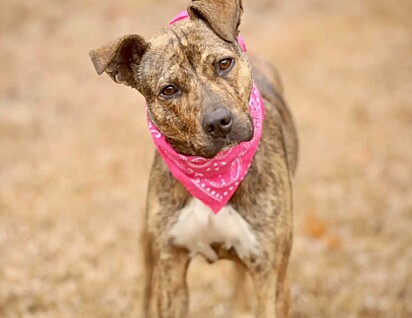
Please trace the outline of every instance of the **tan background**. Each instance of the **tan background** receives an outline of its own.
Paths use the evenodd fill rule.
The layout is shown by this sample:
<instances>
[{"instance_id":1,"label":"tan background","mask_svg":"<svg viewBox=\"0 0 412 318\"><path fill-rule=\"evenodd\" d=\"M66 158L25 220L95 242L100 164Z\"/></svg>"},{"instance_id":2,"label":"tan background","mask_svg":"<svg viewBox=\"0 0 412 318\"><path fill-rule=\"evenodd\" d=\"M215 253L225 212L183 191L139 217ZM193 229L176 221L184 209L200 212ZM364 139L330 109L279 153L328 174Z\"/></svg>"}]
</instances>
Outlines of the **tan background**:
<instances>
[{"instance_id":1,"label":"tan background","mask_svg":"<svg viewBox=\"0 0 412 318\"><path fill-rule=\"evenodd\" d=\"M136 91L115 84L107 77L96 76L87 51L126 33L138 33L149 37L186 6L187 1L110 0L66 1L28 0L22 1L0 0L0 317L136 317L136 307L140 299L141 263L138 243L147 180L153 148L144 120L144 101ZM301 140L301 159L295 183L295 242L290 267L294 317L412 317L412 2L408 0L245 0L245 13L241 30L251 51L260 52L275 62L283 76L287 97L295 116ZM190 271L191 301L191 317L226 317L233 283L228 264L222 263L211 267L198 260Z\"/></svg>"}]
</instances>

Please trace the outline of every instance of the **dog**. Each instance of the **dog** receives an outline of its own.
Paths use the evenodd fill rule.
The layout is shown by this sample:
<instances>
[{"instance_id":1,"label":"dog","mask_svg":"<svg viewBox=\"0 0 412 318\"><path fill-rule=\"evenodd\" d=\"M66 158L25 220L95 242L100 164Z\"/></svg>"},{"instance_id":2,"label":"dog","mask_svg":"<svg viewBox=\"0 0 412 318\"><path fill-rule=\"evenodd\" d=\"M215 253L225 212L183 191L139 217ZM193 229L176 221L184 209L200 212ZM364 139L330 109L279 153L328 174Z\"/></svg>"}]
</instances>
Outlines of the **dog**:
<instances>
[{"instance_id":1,"label":"dog","mask_svg":"<svg viewBox=\"0 0 412 318\"><path fill-rule=\"evenodd\" d=\"M237 263L239 273L247 272L253 281L255 301L254 314L258 318L289 317L290 297L287 281L287 267L292 244L293 231L291 179L295 172L298 159L298 140L292 116L283 98L283 87L276 69L260 57L247 57L239 40L239 26L243 9L242 0L193 0L187 7L188 16L163 29L148 41L139 35L127 35L89 53L98 74L106 73L117 83L121 83L138 90L146 98L148 121L157 149L151 171L147 199L143 243L145 274L143 317L147 317L154 313L154 317L183 318L188 314L188 294L186 275L189 264L194 255L201 255L211 262L221 259L231 259ZM202 179L204 172L226 165L225 157L234 153L235 149L240 149L231 162L231 168L224 171L229 178L220 175ZM211 187L219 176L222 182L212 188L205 188L202 180L210 180ZM191 165L196 165L200 170L191 171ZM251 106L258 108L252 117ZM183 164L189 164L187 170L182 170Z\"/></svg>"}]
</instances>

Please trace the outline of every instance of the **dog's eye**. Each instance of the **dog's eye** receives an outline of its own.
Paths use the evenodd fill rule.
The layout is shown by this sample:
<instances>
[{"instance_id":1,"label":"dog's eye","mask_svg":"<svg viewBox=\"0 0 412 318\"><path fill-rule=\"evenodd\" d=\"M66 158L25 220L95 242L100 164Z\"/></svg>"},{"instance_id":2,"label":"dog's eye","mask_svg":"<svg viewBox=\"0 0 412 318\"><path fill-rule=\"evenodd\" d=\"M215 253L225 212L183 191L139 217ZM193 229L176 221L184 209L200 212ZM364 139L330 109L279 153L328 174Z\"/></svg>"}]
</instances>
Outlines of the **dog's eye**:
<instances>
[{"instance_id":1,"label":"dog's eye","mask_svg":"<svg viewBox=\"0 0 412 318\"><path fill-rule=\"evenodd\" d=\"M161 94L162 96L168 98L172 97L178 93L180 91L177 88L172 85L168 85L162 89Z\"/></svg>"},{"instance_id":2,"label":"dog's eye","mask_svg":"<svg viewBox=\"0 0 412 318\"><path fill-rule=\"evenodd\" d=\"M224 58L218 62L218 69L219 73L224 73L229 71L231 67L234 63L234 59L232 58Z\"/></svg>"}]
</instances>

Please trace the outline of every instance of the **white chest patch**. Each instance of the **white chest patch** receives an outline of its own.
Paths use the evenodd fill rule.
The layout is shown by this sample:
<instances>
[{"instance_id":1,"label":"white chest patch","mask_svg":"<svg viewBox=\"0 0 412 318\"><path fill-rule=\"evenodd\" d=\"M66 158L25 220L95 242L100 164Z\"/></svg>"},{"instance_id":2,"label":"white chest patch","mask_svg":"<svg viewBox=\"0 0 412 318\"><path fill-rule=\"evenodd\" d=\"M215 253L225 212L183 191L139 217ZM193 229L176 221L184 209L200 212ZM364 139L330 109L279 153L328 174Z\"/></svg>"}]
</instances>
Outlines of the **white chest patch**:
<instances>
[{"instance_id":1,"label":"white chest patch","mask_svg":"<svg viewBox=\"0 0 412 318\"><path fill-rule=\"evenodd\" d=\"M239 215L237 211L230 206L224 207L218 214L214 214L212 210L196 198L192 198L187 206L182 209L176 223L172 228L170 234L176 245L186 247L190 251L192 255L201 254L210 261L215 261L218 257L214 250L209 245L213 243L223 243L228 250L232 247L236 250L240 260L251 256L257 256L259 251L257 239L248 223Z\"/></svg>"}]
</instances>

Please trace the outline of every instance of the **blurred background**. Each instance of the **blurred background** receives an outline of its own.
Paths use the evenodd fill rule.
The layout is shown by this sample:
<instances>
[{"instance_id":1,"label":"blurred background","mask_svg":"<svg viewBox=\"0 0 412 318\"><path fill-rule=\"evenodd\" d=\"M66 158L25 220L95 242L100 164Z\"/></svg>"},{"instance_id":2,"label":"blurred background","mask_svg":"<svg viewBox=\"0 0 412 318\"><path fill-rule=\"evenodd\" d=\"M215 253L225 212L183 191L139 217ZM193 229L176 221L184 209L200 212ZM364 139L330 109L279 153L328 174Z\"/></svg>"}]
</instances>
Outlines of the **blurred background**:
<instances>
[{"instance_id":1,"label":"blurred background","mask_svg":"<svg viewBox=\"0 0 412 318\"><path fill-rule=\"evenodd\" d=\"M144 99L136 91L113 83L107 76L97 77L87 52L126 33L137 33L149 38L187 5L188 0L121 0L22 1L0 0L0 202L0 317L136 317L142 276L139 240L147 180L154 148L145 123ZM287 99L294 114L301 141L301 159L294 185L295 203L295 238L289 273L292 293L292 317L412 317L412 2L408 0L244 0L245 12L240 30L251 52L259 52L274 62L283 77ZM224 262L210 266L197 259L190 270L191 318L228 317L228 304L233 291L230 267Z\"/></svg>"}]
</instances>

